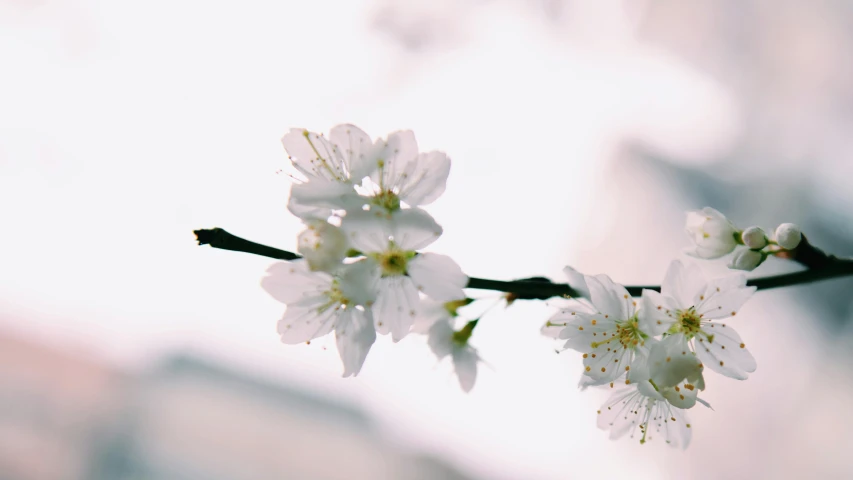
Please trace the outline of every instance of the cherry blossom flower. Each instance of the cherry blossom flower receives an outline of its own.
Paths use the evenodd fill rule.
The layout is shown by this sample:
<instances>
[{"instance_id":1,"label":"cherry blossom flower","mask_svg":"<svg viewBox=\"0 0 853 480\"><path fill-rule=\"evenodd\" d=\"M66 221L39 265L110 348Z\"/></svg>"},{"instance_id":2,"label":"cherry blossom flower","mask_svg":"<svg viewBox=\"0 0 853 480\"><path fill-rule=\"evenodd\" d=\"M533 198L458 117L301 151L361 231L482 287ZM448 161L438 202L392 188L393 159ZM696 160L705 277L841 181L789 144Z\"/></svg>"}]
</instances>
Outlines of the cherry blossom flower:
<instances>
[{"instance_id":1,"label":"cherry blossom flower","mask_svg":"<svg viewBox=\"0 0 853 480\"><path fill-rule=\"evenodd\" d=\"M375 165L376 156L380 154L382 146L374 143L366 133L354 125L345 124L332 127L328 140L321 135L302 129L293 129L282 138L282 143L295 169L305 177L305 181L292 186L288 207L291 212L301 218L327 219L331 214L332 210L358 208L364 203L353 187L372 172Z\"/></svg>"},{"instance_id":2,"label":"cherry blossom flower","mask_svg":"<svg viewBox=\"0 0 853 480\"><path fill-rule=\"evenodd\" d=\"M739 233L732 223L720 212L710 207L706 207L701 210L689 211L687 215L686 230L696 247L686 253L699 258L708 259L718 258L732 252L738 244Z\"/></svg>"},{"instance_id":3,"label":"cherry blossom flower","mask_svg":"<svg viewBox=\"0 0 853 480\"><path fill-rule=\"evenodd\" d=\"M759 250L743 249L738 251L733 255L731 260L728 265L729 268L738 270L751 271L758 267L766 259L767 255L765 252Z\"/></svg>"},{"instance_id":4,"label":"cherry blossom flower","mask_svg":"<svg viewBox=\"0 0 853 480\"><path fill-rule=\"evenodd\" d=\"M581 386L599 385L611 382L632 369L648 355L650 343L654 341L647 333L641 330L636 309L636 303L623 286L615 283L607 275L585 276L585 286L588 290L591 304L588 308L567 307L562 309L551 317L542 330L543 334L566 340L564 348L582 352L585 374L591 378L582 380Z\"/></svg>"},{"instance_id":5,"label":"cherry blossom flower","mask_svg":"<svg viewBox=\"0 0 853 480\"><path fill-rule=\"evenodd\" d=\"M377 141L378 151L373 157L374 164L370 176L370 182L365 183L371 197L369 203L390 212L400 209L402 202L411 207L426 205L436 200L445 190L450 167L450 160L445 153L437 151L420 153L413 131L399 131L390 134L386 141Z\"/></svg>"},{"instance_id":6,"label":"cherry blossom flower","mask_svg":"<svg viewBox=\"0 0 853 480\"><path fill-rule=\"evenodd\" d=\"M358 263L344 266L336 276L323 272L311 271L306 260L276 263L269 268L261 283L262 287L275 299L287 305L286 312L278 324L278 331L284 344L297 344L324 336L334 330L338 351L344 366L344 377L358 374L376 337L372 313L369 307L377 296L372 287L376 282L377 272Z\"/></svg>"},{"instance_id":7,"label":"cherry blossom flower","mask_svg":"<svg viewBox=\"0 0 853 480\"><path fill-rule=\"evenodd\" d=\"M695 353L701 365L734 379L746 379L756 368L755 361L734 329L721 321L734 316L755 291L756 287L747 287L745 275L739 274L706 281L701 269L694 265L688 267L676 260L670 265L660 293L644 289L642 299L641 326L654 335L666 334L662 345L671 353L663 357L671 359L659 365L651 365L652 378L656 378L654 368L673 369L666 373L658 373L660 379L664 376L669 378L668 384L672 384L681 374L672 371L684 372L684 364L670 360Z\"/></svg>"},{"instance_id":8,"label":"cherry blossom flower","mask_svg":"<svg viewBox=\"0 0 853 480\"><path fill-rule=\"evenodd\" d=\"M684 410L671 405L665 397L658 392L650 382L646 381L631 384L616 391L598 410L597 426L602 429L610 429L610 439L618 439L630 432L630 438L634 438L637 430L641 433L640 444L652 440L653 436L662 435L666 443L674 447L680 446L685 450L689 444L692 436L691 424Z\"/></svg>"},{"instance_id":9,"label":"cherry blossom flower","mask_svg":"<svg viewBox=\"0 0 853 480\"><path fill-rule=\"evenodd\" d=\"M382 334L391 333L395 343L407 335L421 308L420 292L438 301L447 301L465 297L463 289L469 280L459 266L448 256L432 253L417 253L419 249L426 247L441 235L442 229L427 213L419 209L404 209L396 212L392 215L376 211L356 211L348 213L341 224L352 246L368 257L362 261L371 266L377 273L377 284L378 296L372 308L376 319L377 331Z\"/></svg>"},{"instance_id":10,"label":"cherry blossom flower","mask_svg":"<svg viewBox=\"0 0 853 480\"><path fill-rule=\"evenodd\" d=\"M477 373L477 366L480 361L478 353L468 342L476 325L478 320L469 321L461 330L455 331L452 326L452 319L448 317L437 321L428 329L428 345L439 360L449 356L451 357L460 386L465 392L469 392L475 384Z\"/></svg>"}]
</instances>

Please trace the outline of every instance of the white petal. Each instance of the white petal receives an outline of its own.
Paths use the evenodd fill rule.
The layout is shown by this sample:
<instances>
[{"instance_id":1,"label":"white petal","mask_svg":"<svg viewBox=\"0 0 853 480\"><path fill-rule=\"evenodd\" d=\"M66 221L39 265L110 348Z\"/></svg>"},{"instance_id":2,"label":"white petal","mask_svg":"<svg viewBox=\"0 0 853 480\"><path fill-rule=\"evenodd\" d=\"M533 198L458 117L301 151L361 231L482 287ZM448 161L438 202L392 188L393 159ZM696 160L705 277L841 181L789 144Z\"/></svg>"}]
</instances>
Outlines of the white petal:
<instances>
[{"instance_id":1,"label":"white petal","mask_svg":"<svg viewBox=\"0 0 853 480\"><path fill-rule=\"evenodd\" d=\"M302 204L291 196L288 202L287 207L290 212L297 217L304 220L327 220L332 214L332 209L325 207L319 207L311 205Z\"/></svg>"},{"instance_id":2,"label":"white petal","mask_svg":"<svg viewBox=\"0 0 853 480\"><path fill-rule=\"evenodd\" d=\"M388 247L392 231L391 222L387 214L374 211L351 211L346 214L342 221L341 226L353 247L365 253L376 253L385 251Z\"/></svg>"},{"instance_id":3,"label":"white petal","mask_svg":"<svg viewBox=\"0 0 853 480\"><path fill-rule=\"evenodd\" d=\"M420 307L420 298L416 287L411 278L404 276L391 276L380 278L378 282L379 292L377 299L373 306L373 310L378 332L382 334L391 333L393 341L397 342L406 336L409 332Z\"/></svg>"},{"instance_id":4,"label":"white petal","mask_svg":"<svg viewBox=\"0 0 853 480\"><path fill-rule=\"evenodd\" d=\"M748 378L748 373L755 371L757 366L754 358L746 348L736 331L727 325L715 322L709 322L702 325L702 331L707 334L712 335L713 341L708 341L709 339L697 337L694 341L694 345L697 356L703 363L708 368L731 378L743 380Z\"/></svg>"},{"instance_id":5,"label":"white petal","mask_svg":"<svg viewBox=\"0 0 853 480\"><path fill-rule=\"evenodd\" d=\"M745 287L746 279L743 274L738 274L715 279L709 283L704 295L696 309L697 313L701 314L703 319L715 319L726 318L735 315L743 305L756 291L756 287Z\"/></svg>"},{"instance_id":6,"label":"white petal","mask_svg":"<svg viewBox=\"0 0 853 480\"><path fill-rule=\"evenodd\" d=\"M431 253L425 253L417 256L408 262L408 273L418 289L435 300L448 301L466 297L463 288L467 285L468 279L456 262L446 255Z\"/></svg>"},{"instance_id":7,"label":"white petal","mask_svg":"<svg viewBox=\"0 0 853 480\"><path fill-rule=\"evenodd\" d=\"M603 404L598 412L597 422L597 426L602 429L611 429L610 438L615 440L634 428L639 424L641 418L641 414L645 412L645 405L648 399L640 393L638 391L635 385L618 390Z\"/></svg>"},{"instance_id":8,"label":"white petal","mask_svg":"<svg viewBox=\"0 0 853 480\"><path fill-rule=\"evenodd\" d=\"M566 265L563 270L563 271L567 278L569 287L575 291L577 297L590 300L590 292L586 282L586 276L582 274L573 268Z\"/></svg>"},{"instance_id":9,"label":"white petal","mask_svg":"<svg viewBox=\"0 0 853 480\"><path fill-rule=\"evenodd\" d=\"M287 344L297 344L326 335L334 328L338 312L333 306L324 310L320 308L321 302L307 305L289 305L283 317L279 322L277 329L282 341Z\"/></svg>"},{"instance_id":10,"label":"white petal","mask_svg":"<svg viewBox=\"0 0 853 480\"><path fill-rule=\"evenodd\" d=\"M412 206L426 205L436 200L445 190L450 168L450 160L444 152L433 151L431 152L418 154L413 161L408 164L405 171L405 176L401 179L400 192L401 200Z\"/></svg>"},{"instance_id":11,"label":"white petal","mask_svg":"<svg viewBox=\"0 0 853 480\"><path fill-rule=\"evenodd\" d=\"M452 357L456 374L461 388L467 393L472 389L475 383L477 374L477 366L479 358L475 350L469 347L463 348L455 348L452 352Z\"/></svg>"},{"instance_id":12,"label":"white petal","mask_svg":"<svg viewBox=\"0 0 853 480\"><path fill-rule=\"evenodd\" d=\"M677 302L679 309L685 310L697 304L700 296L704 293L706 286L706 281L701 269L697 265L693 264L686 266L679 260L674 260L668 269L662 285L661 293L672 298Z\"/></svg>"},{"instance_id":13,"label":"white petal","mask_svg":"<svg viewBox=\"0 0 853 480\"><path fill-rule=\"evenodd\" d=\"M396 244L404 250L414 251L424 248L439 238L443 230L427 212L421 209L414 208L395 211L391 216L391 233Z\"/></svg>"},{"instance_id":14,"label":"white petal","mask_svg":"<svg viewBox=\"0 0 853 480\"><path fill-rule=\"evenodd\" d=\"M417 333L428 333L435 324L440 321L449 322L451 317L449 312L446 307L444 301L438 301L430 299L422 299L419 312L413 323L412 332Z\"/></svg>"},{"instance_id":15,"label":"white petal","mask_svg":"<svg viewBox=\"0 0 853 480\"><path fill-rule=\"evenodd\" d=\"M690 375L701 369L700 362L691 350L683 334L669 335L650 349L649 360L649 368L652 381L659 387L672 387L677 385Z\"/></svg>"},{"instance_id":16,"label":"white petal","mask_svg":"<svg viewBox=\"0 0 853 480\"><path fill-rule=\"evenodd\" d=\"M372 140L364 131L354 125L348 124L342 124L331 129L329 138L331 142L337 149L346 167L350 177L353 181L358 182L373 171L376 167L375 159L376 149Z\"/></svg>"},{"instance_id":17,"label":"white petal","mask_svg":"<svg viewBox=\"0 0 853 480\"><path fill-rule=\"evenodd\" d=\"M435 322L428 331L428 344L434 355L439 359L451 354L453 347L453 338L454 331L451 326L449 318Z\"/></svg>"},{"instance_id":18,"label":"white petal","mask_svg":"<svg viewBox=\"0 0 853 480\"><path fill-rule=\"evenodd\" d=\"M376 167L370 175L372 181L386 190L391 190L400 185L404 179L403 175L411 162L415 160L418 154L418 148L413 131L398 131L390 134L386 141L378 141L374 163Z\"/></svg>"},{"instance_id":19,"label":"white petal","mask_svg":"<svg viewBox=\"0 0 853 480\"><path fill-rule=\"evenodd\" d=\"M338 351L344 366L343 376L357 375L360 371L370 349L376 338L376 333L372 316L369 310L363 311L356 309L350 309L341 313L336 330L336 340Z\"/></svg>"},{"instance_id":20,"label":"white petal","mask_svg":"<svg viewBox=\"0 0 853 480\"><path fill-rule=\"evenodd\" d=\"M666 332L676 320L676 316L675 311L679 309L675 300L670 297L651 290L643 289L641 302L642 306L638 314L638 318L640 326L640 330L650 335L656 336Z\"/></svg>"},{"instance_id":21,"label":"white petal","mask_svg":"<svg viewBox=\"0 0 853 480\"><path fill-rule=\"evenodd\" d=\"M632 357L630 351L626 351L620 344L616 343L616 348L612 348L608 351L600 346L598 349L593 349L593 353L588 354L583 360L585 368L585 375L590 377L596 381L595 384L599 385L611 382L620 376L626 373L625 367L630 365Z\"/></svg>"},{"instance_id":22,"label":"white petal","mask_svg":"<svg viewBox=\"0 0 853 480\"><path fill-rule=\"evenodd\" d=\"M366 202L366 198L359 196L350 183L344 183L318 178L304 183L291 185L289 205L295 205L291 210L292 214L298 212L300 207L313 207L331 209L356 210L361 208Z\"/></svg>"},{"instance_id":23,"label":"white petal","mask_svg":"<svg viewBox=\"0 0 853 480\"><path fill-rule=\"evenodd\" d=\"M685 380L672 387L660 387L660 392L665 399L672 405L677 408L686 409L692 408L696 402L699 389L689 383ZM690 385L690 387L685 386Z\"/></svg>"},{"instance_id":24,"label":"white petal","mask_svg":"<svg viewBox=\"0 0 853 480\"><path fill-rule=\"evenodd\" d=\"M630 318L633 314L633 300L623 286L615 283L607 275L588 276L586 278L586 282L590 292L591 301L598 311L610 318L614 320L625 320Z\"/></svg>"},{"instance_id":25,"label":"white petal","mask_svg":"<svg viewBox=\"0 0 853 480\"><path fill-rule=\"evenodd\" d=\"M339 272L339 287L343 296L356 305L368 306L375 302L378 292L378 283L380 276L379 266L371 259L364 259L357 262L343 266Z\"/></svg>"},{"instance_id":26,"label":"white petal","mask_svg":"<svg viewBox=\"0 0 853 480\"><path fill-rule=\"evenodd\" d=\"M339 181L347 181L347 176L341 164L340 158L336 155L332 145L324 138L315 133L302 129L292 129L282 139L282 143L289 156L294 167L310 179L317 178Z\"/></svg>"},{"instance_id":27,"label":"white petal","mask_svg":"<svg viewBox=\"0 0 853 480\"><path fill-rule=\"evenodd\" d=\"M327 291L331 288L332 278L329 274L322 272L311 272L305 260L293 260L295 261L275 263L268 268L266 277L261 280L261 286L275 299L286 304L291 304L309 296L314 296Z\"/></svg>"}]
</instances>

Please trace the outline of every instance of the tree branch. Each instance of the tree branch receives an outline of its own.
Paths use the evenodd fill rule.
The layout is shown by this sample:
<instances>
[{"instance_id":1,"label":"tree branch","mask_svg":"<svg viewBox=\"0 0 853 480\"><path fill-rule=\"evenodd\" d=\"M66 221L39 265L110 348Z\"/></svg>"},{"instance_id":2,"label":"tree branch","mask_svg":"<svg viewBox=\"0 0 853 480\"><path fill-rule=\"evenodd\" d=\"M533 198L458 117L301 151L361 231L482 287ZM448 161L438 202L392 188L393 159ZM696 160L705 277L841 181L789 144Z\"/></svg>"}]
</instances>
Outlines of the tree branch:
<instances>
[{"instance_id":1,"label":"tree branch","mask_svg":"<svg viewBox=\"0 0 853 480\"><path fill-rule=\"evenodd\" d=\"M748 285L755 286L760 290L790 286L847 276L853 276L853 260L839 258L828 254L812 246L804 237L799 248L789 252L780 252L775 255L792 260L807 266L808 270L773 276L756 278L748 281ZM567 284L555 283L545 277L535 277L512 281L503 281L473 277L469 277L467 288L501 291L511 294L511 299L546 299L559 296L572 296L576 293ZM291 260L302 258L297 254L249 241L236 236L220 228L194 230L199 245L209 245L214 248L243 252L281 260ZM660 285L625 286L631 296L640 296L643 289L660 291Z\"/></svg>"}]
</instances>

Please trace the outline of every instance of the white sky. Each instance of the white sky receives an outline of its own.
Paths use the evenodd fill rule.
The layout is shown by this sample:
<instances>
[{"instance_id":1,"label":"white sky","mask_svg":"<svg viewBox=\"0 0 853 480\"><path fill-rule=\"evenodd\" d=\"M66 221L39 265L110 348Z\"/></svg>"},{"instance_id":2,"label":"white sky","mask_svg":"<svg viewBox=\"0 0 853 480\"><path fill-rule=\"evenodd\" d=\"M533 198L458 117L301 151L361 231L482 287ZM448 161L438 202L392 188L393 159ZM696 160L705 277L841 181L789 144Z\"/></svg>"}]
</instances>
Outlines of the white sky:
<instances>
[{"instance_id":1,"label":"white sky","mask_svg":"<svg viewBox=\"0 0 853 480\"><path fill-rule=\"evenodd\" d=\"M473 341L488 362L470 396L459 391L447 365L438 366L421 339L409 337L398 345L380 337L358 379L340 380L341 366L331 340L306 346L282 346L274 329L283 307L260 290L259 281L270 260L195 246L192 229L218 226L255 241L293 250L300 222L285 211L289 183L276 173L287 161L278 139L292 126L324 131L341 122L356 123L373 136L412 127L423 150L442 149L454 160L447 191L429 210L446 231L430 250L451 255L472 275L506 279L542 274L558 279L565 263L600 272L614 265L615 251L591 250L618 229L609 161L628 136L698 161L731 144L738 118L731 97L714 82L655 49L632 41L631 26L619 9L586 7L575 36L559 34L531 12L506 1L460 7L457 31L461 43L413 56L370 28L372 3L337 1L240 2L164 1L80 1L72 3L48 0L40 3L0 2L0 221L3 243L0 253L0 328L104 356L134 367L180 347L201 351L266 376L284 378L326 393L350 397L376 414L395 438L443 454L482 474L521 478L612 477L655 478L686 461L680 453L627 441L615 443L595 427L595 411L603 395L576 391L581 365L569 352L559 357L537 331L552 311L542 303L519 305L481 320ZM669 253L637 261L651 268L621 267L622 281L657 283ZM681 212L663 208L667 224L680 233ZM438 14L453 3L439 1Z\"/></svg>"}]
</instances>

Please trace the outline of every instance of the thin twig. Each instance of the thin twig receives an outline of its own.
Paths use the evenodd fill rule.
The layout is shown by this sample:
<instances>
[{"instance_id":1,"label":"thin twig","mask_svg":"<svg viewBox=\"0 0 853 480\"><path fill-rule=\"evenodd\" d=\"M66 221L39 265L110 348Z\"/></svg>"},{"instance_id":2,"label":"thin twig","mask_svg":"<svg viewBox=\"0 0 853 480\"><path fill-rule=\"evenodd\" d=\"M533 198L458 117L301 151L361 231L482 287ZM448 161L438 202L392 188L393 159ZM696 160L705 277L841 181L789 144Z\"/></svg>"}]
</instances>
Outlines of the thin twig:
<instances>
[{"instance_id":1,"label":"thin twig","mask_svg":"<svg viewBox=\"0 0 853 480\"><path fill-rule=\"evenodd\" d=\"M847 276L853 276L853 260L839 258L825 253L814 247L804 237L801 245L795 250L776 255L805 265L807 270L773 276L756 278L748 281L748 285L755 286L760 290L790 286ZM558 296L574 296L575 293L568 284L555 283L545 277L534 277L522 280L506 281L469 277L467 288L490 290L511 293L514 299L545 299ZM195 230L199 245L209 245L214 248L243 252L281 260L291 260L302 258L297 254L249 241L236 236L220 228ZM630 286L625 287L632 296L639 296L644 289L660 291L660 285Z\"/></svg>"}]
</instances>

